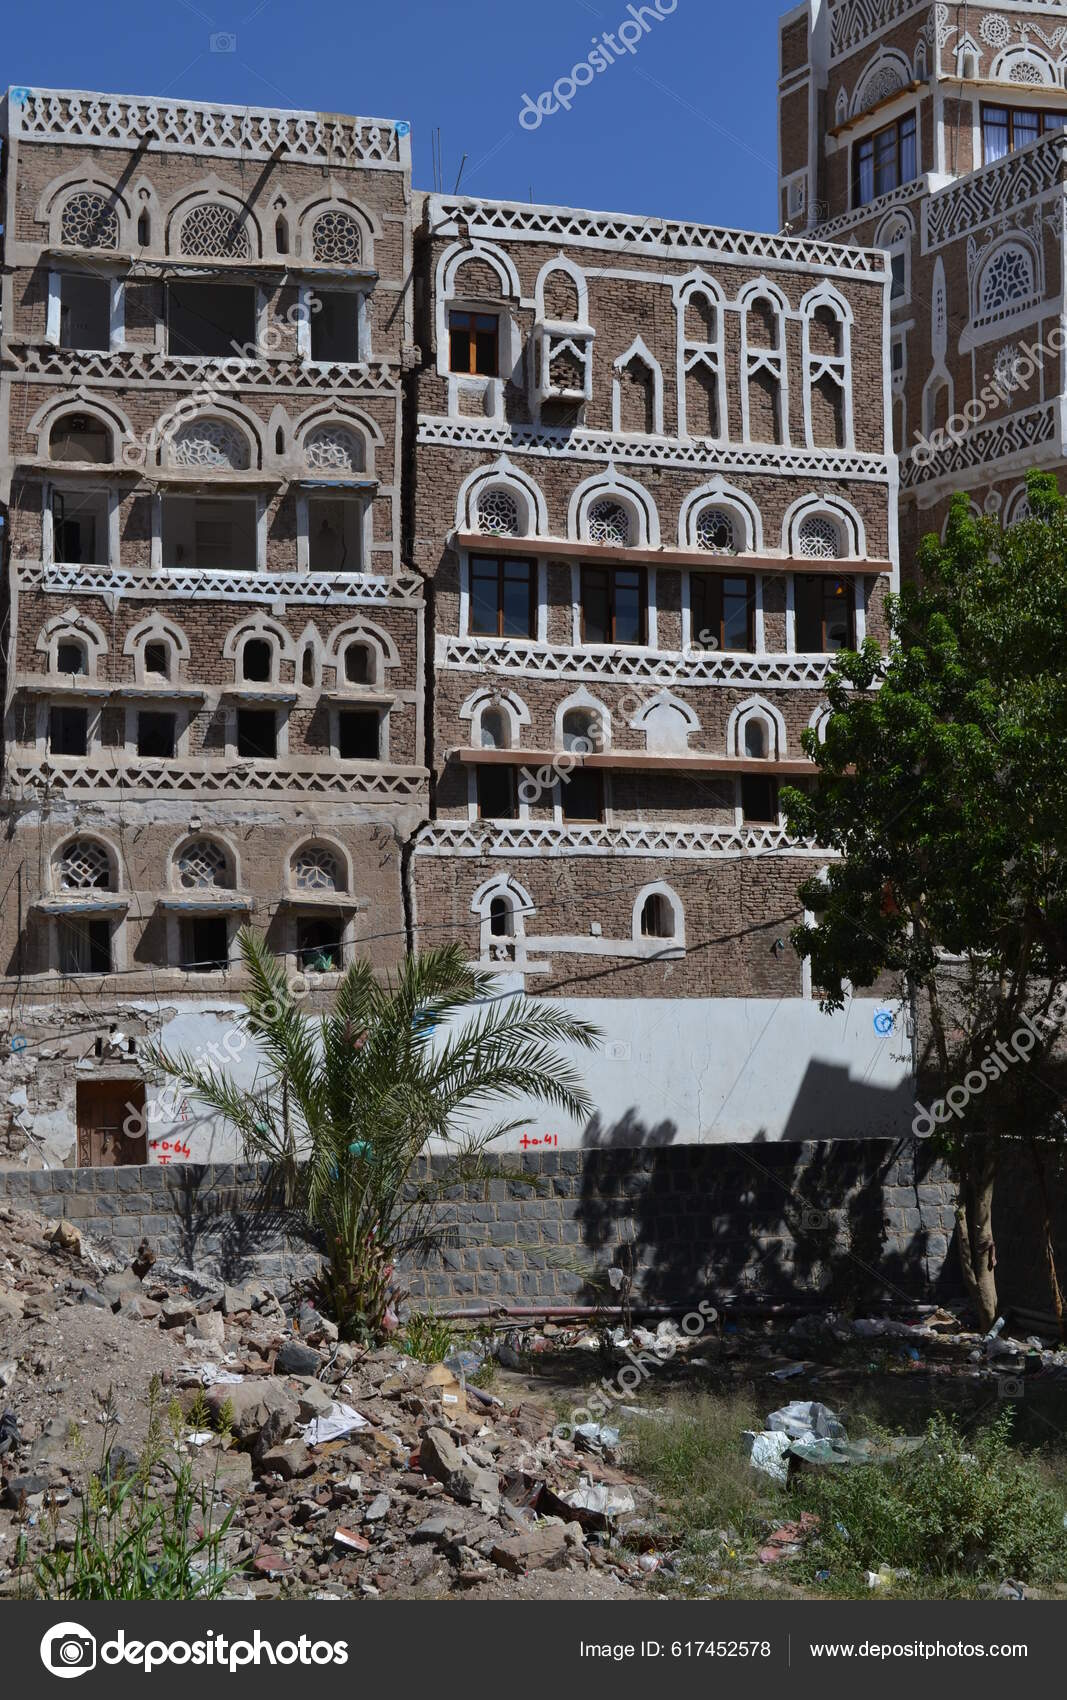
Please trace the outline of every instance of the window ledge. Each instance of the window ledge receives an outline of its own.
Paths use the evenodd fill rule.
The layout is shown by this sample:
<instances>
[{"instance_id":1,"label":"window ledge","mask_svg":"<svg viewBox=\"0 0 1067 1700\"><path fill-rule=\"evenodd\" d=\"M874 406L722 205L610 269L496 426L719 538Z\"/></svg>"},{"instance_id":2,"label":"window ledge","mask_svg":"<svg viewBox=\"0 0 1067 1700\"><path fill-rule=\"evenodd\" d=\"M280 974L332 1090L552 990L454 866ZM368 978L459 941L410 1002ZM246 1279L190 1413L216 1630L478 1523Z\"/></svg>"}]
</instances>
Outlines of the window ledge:
<instances>
[{"instance_id":1,"label":"window ledge","mask_svg":"<svg viewBox=\"0 0 1067 1700\"><path fill-rule=\"evenodd\" d=\"M281 894L279 901L285 907L295 909L329 909L355 913L369 910L371 902L367 899L359 899L350 893L330 890L305 890L289 889Z\"/></svg>"},{"instance_id":2,"label":"window ledge","mask_svg":"<svg viewBox=\"0 0 1067 1700\"><path fill-rule=\"evenodd\" d=\"M68 893L39 897L33 906L46 914L65 915L103 914L124 912L129 908L130 898L114 892L101 890L82 893Z\"/></svg>"},{"instance_id":3,"label":"window ledge","mask_svg":"<svg viewBox=\"0 0 1067 1700\"><path fill-rule=\"evenodd\" d=\"M509 749L503 750L472 747L458 747L448 750L445 757L465 765L504 765L528 767L556 767L598 769L639 769L679 774L685 771L810 776L818 770L811 760L772 759L706 755L698 752L657 753L644 751L613 750L582 755L566 750Z\"/></svg>"},{"instance_id":4,"label":"window ledge","mask_svg":"<svg viewBox=\"0 0 1067 1700\"><path fill-rule=\"evenodd\" d=\"M207 889L176 893L164 893L157 896L156 903L163 910L204 915L253 912L256 907L254 898L236 892L220 890L216 893Z\"/></svg>"},{"instance_id":5,"label":"window ledge","mask_svg":"<svg viewBox=\"0 0 1067 1700\"><path fill-rule=\"evenodd\" d=\"M733 575L743 572L827 574L838 577L848 575L890 575L894 569L891 561L877 558L853 559L744 554L720 555L699 550L648 546L623 547L548 537L502 537L456 530L451 537L457 547L478 553L546 557L626 566L643 565L680 566Z\"/></svg>"}]
</instances>

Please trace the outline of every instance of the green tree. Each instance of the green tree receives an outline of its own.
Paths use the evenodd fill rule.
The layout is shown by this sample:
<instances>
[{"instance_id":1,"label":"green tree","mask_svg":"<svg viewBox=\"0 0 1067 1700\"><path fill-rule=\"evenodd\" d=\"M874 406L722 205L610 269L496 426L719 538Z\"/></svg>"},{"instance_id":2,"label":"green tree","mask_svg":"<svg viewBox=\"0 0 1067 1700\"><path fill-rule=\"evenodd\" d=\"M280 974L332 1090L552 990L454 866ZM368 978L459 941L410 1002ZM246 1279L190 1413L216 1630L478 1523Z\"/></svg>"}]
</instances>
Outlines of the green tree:
<instances>
[{"instance_id":1,"label":"green tree","mask_svg":"<svg viewBox=\"0 0 1067 1700\"><path fill-rule=\"evenodd\" d=\"M522 1122L468 1126L465 1119L498 1102L533 1097L579 1117L591 1114L592 1104L560 1045L595 1046L599 1032L556 1005L496 997L494 979L469 968L458 945L411 957L383 984L363 959L346 970L331 1011L312 1021L290 996L284 970L258 934L246 928L238 940L249 983L241 1026L256 1047L258 1068L251 1086L242 1088L230 1072L155 1045L149 1061L230 1122L250 1158L267 1160L285 1183L288 1198L320 1237L324 1254L320 1296L347 1339L381 1332L395 1265L405 1255L430 1253L441 1241L434 1210L449 1176L435 1179L422 1159L430 1141L450 1157L451 1178Z\"/></svg>"},{"instance_id":2,"label":"green tree","mask_svg":"<svg viewBox=\"0 0 1067 1700\"><path fill-rule=\"evenodd\" d=\"M999 1160L1006 1147L1029 1151L1044 1196L1043 1152L1060 1128L1060 1092L1047 1067L1055 1050L1067 958L1067 762L1067 517L1053 477L1034 473L1028 481L1031 517L1007 532L992 520L974 518L964 497L954 499L944 543L931 535L920 545L919 581L890 602L891 641L885 654L873 640L839 658L830 681L825 741L808 731L803 742L819 771L810 791L788 790L783 799L791 830L836 852L823 878L807 880L799 894L816 921L792 934L830 1010L843 1007L847 986L870 988L887 976L917 1011L924 1104L917 1106L915 1132L935 1138L958 1180L957 1239L964 1278L984 1327L994 1321L998 1304L992 1206ZM1046 1203L1043 1241L1054 1301L1063 1317Z\"/></svg>"}]
</instances>

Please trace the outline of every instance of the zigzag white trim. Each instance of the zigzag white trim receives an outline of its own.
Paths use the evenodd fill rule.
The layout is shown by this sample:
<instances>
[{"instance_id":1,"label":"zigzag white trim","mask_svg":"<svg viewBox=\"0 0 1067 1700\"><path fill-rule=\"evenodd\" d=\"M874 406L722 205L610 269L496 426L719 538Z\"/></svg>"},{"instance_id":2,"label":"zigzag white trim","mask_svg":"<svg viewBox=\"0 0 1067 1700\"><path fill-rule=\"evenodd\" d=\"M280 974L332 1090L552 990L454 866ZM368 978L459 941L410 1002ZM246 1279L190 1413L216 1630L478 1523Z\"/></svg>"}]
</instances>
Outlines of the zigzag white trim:
<instances>
[{"instance_id":1,"label":"zigzag white trim","mask_svg":"<svg viewBox=\"0 0 1067 1700\"><path fill-rule=\"evenodd\" d=\"M757 685L769 688L821 689L835 658L809 655L754 655L719 652L691 653L617 650L608 656L599 656L582 650L505 640L437 636L435 665L439 668L483 674L487 672L544 679L642 683L699 687Z\"/></svg>"},{"instance_id":2,"label":"zigzag white trim","mask_svg":"<svg viewBox=\"0 0 1067 1700\"><path fill-rule=\"evenodd\" d=\"M468 857L621 856L685 859L774 853L795 856L827 854L810 843L792 839L784 828L769 826L716 827L696 825L655 826L638 823L616 826L517 822L495 823L438 820L419 830L415 843L415 855Z\"/></svg>"}]
</instances>

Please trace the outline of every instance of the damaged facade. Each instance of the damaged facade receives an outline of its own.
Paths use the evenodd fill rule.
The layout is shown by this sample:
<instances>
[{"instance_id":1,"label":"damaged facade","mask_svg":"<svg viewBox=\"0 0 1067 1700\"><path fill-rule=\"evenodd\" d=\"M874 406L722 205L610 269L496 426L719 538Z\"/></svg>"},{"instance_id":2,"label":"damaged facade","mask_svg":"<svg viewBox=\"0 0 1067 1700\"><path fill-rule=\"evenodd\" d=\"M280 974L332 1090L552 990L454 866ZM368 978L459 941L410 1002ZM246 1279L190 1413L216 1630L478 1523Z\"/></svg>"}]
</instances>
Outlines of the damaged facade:
<instances>
[{"instance_id":1,"label":"damaged facade","mask_svg":"<svg viewBox=\"0 0 1067 1700\"><path fill-rule=\"evenodd\" d=\"M1034 466L1059 472L1067 461L1067 371L1064 367L1067 203L1067 10L1056 0L962 7L911 0L806 0L780 22L781 221L812 239L872 245L889 252L893 271L891 357L895 445L901 457L901 551L908 561L922 535L943 529L953 491L968 491L973 511L1013 523L1028 513L1024 476Z\"/></svg>"},{"instance_id":2,"label":"damaged facade","mask_svg":"<svg viewBox=\"0 0 1067 1700\"><path fill-rule=\"evenodd\" d=\"M525 1148L891 1135L907 1126L911 1040L877 999L856 1000L847 1019L823 1016L788 940L799 884L819 854L786 838L777 787L808 773L800 732L818 724L834 651L885 629L885 599L897 572L897 496L889 378L890 272L886 257L850 244L411 192L408 126L366 119L16 90L6 99L4 353L0 401L7 531L2 969L10 1014L4 1061L9 1160L25 1163L201 1162L234 1154L226 1132L185 1102L146 1096L136 1043L148 1031L249 1075L255 1065L232 1022L242 983L234 939L244 921L262 929L314 1010L355 952L386 969L409 948L455 939L508 990L565 998L605 1032L604 1050L581 1063L599 1112L585 1129L530 1111Z\"/></svg>"}]
</instances>

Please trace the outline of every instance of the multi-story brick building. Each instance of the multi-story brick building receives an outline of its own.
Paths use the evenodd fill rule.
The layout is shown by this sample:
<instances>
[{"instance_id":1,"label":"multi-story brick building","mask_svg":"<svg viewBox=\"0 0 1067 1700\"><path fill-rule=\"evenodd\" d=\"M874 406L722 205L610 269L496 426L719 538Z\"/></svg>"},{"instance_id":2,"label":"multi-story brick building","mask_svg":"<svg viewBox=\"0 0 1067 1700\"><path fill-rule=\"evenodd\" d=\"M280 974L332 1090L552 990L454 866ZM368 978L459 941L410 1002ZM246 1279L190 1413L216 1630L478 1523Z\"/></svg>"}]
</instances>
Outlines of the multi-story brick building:
<instances>
[{"instance_id":1,"label":"multi-story brick building","mask_svg":"<svg viewBox=\"0 0 1067 1700\"><path fill-rule=\"evenodd\" d=\"M876 1001L861 1000L845 1020L821 1014L787 936L799 917L795 890L819 852L789 842L778 808L778 784L810 773L800 736L824 711L823 684L834 650L885 630L885 598L896 568L896 491L886 359L889 275L885 258L847 247L566 209L433 196L425 199L416 253L420 281L413 560L432 585L434 816L417 837L413 861L417 937L457 933L502 985L564 999L605 1031L606 1049L583 1065L599 1108L594 1127L560 1136L620 1144L891 1132L900 1126L907 1040L887 1032ZM555 1137L560 1124L542 1111L530 1116L534 1138Z\"/></svg>"},{"instance_id":2,"label":"multi-story brick building","mask_svg":"<svg viewBox=\"0 0 1067 1700\"><path fill-rule=\"evenodd\" d=\"M781 221L818 238L888 249L893 267L892 353L895 441L901 456L901 546L906 567L922 534L942 529L952 491L969 490L974 508L1011 522L1025 512L1024 474L1033 465L1059 470L1067 460L1067 374L1064 369L1067 175L1067 9L1062 0L1005 0L995 5L931 5L928 0L811 0L787 13L780 26Z\"/></svg>"},{"instance_id":3,"label":"multi-story brick building","mask_svg":"<svg viewBox=\"0 0 1067 1700\"><path fill-rule=\"evenodd\" d=\"M407 126L370 120L16 90L5 103L2 471L7 533L2 915L12 1147L83 1162L218 1156L226 1134L182 1104L137 1132L144 1087L135 1042L144 1031L217 1057L241 983L234 934L249 919L321 1003L353 951L385 967L409 947L455 938L509 990L565 999L604 1030L605 1049L581 1062L599 1109L593 1127L576 1129L531 1110L526 1139L626 1145L897 1133L908 1121L910 1042L875 998L824 1016L789 941L799 881L820 863L817 849L788 841L777 790L811 772L799 740L824 712L824 679L837 649L885 630L885 599L897 571L897 478L891 438L889 260L860 246L613 215L411 193Z\"/></svg>"},{"instance_id":4,"label":"multi-story brick building","mask_svg":"<svg viewBox=\"0 0 1067 1700\"><path fill-rule=\"evenodd\" d=\"M143 1097L135 1036L158 1027L193 1051L217 1045L242 978L233 961L236 928L247 919L322 993L365 938L376 962L393 962L406 948L401 849L426 811L421 587L400 556L402 371L411 346L410 144L406 125L342 117L17 89L5 100L2 448L6 537L5 835L0 860L0 915L14 1134L66 1155L77 1125L79 1161L144 1157L145 1139L121 1128ZM159 1153L210 1154L208 1133L184 1105L149 1135Z\"/></svg>"}]
</instances>

